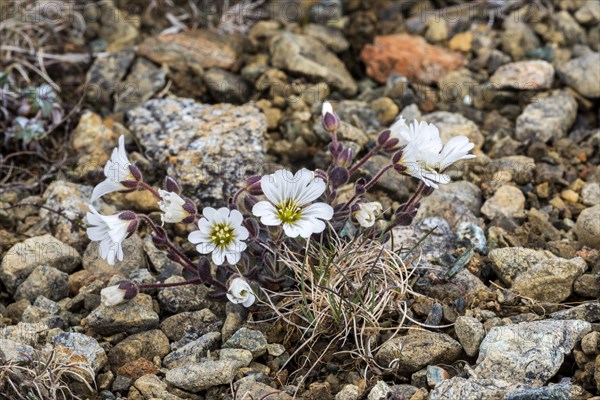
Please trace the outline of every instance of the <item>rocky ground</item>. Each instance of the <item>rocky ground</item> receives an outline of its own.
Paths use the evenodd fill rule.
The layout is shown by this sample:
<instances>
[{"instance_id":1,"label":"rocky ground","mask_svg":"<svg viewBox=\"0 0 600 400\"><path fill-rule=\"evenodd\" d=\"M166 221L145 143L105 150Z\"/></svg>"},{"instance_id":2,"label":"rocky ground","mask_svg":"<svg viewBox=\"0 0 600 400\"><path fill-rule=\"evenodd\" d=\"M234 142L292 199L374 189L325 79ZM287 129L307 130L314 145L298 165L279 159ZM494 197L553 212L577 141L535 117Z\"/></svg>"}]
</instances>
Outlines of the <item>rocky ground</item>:
<instances>
[{"instance_id":1,"label":"rocky ground","mask_svg":"<svg viewBox=\"0 0 600 400\"><path fill-rule=\"evenodd\" d=\"M600 1L568 0L528 2L475 2L313 1L266 1L269 19L249 22L228 21L176 27L162 1L142 13L136 1L103 2L100 20L88 24L85 37L94 60L78 66L85 76L87 97L71 122L53 134L68 142L68 157L58 170L35 186L2 184L0 204L0 398L19 398L6 386L9 379L32 394L31 382L43 377L16 378L1 371L39 359L79 367L87 372L68 379L71 391L80 398L148 400L153 399L288 398L295 396L310 399L587 399L600 394L600 53ZM82 225L91 191L120 134L148 181L160 182L166 172L181 179L185 193L204 206L221 206L244 177L273 170L273 165L326 167L328 136L319 124L322 101L330 99L344 123L341 136L357 153L370 149L378 133L400 115L437 124L444 140L466 134L475 145L476 158L452 171L453 181L424 200L413 225L395 229L394 240L413 245L436 226L421 246L420 271L412 288L423 295L407 304L413 318L430 326L424 331L409 330L394 339L381 334L371 338L380 347L373 356L380 365L394 365L395 373L382 375L330 353L312 372L300 368L303 353L290 358L300 344L284 321L263 323L241 306L205 300L205 287L180 287L144 293L127 303L111 308L101 305L99 290L126 277L138 283L180 282L182 273L141 232L125 241L125 260L112 267L98 257L98 245L89 243ZM391 211L405 201L416 184L391 173L382 179L372 197ZM144 192L112 195L98 206L105 214L121 208L156 213L158 205ZM360 172L366 176L375 173L386 159L375 157ZM175 226L173 233L186 238L186 227Z\"/></svg>"}]
</instances>

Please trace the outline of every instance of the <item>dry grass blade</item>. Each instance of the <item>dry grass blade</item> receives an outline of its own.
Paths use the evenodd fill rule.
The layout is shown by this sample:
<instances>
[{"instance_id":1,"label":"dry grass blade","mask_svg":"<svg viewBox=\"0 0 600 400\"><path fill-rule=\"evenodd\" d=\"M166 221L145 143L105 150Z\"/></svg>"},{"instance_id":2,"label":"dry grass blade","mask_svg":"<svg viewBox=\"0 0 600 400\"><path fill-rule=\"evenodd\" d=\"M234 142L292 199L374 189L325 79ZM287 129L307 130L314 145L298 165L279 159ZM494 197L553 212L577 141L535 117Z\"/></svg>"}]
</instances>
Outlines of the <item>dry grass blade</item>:
<instances>
[{"instance_id":1,"label":"dry grass blade","mask_svg":"<svg viewBox=\"0 0 600 400\"><path fill-rule=\"evenodd\" d=\"M267 306L281 319L294 328L300 337L298 341L301 345L294 352L295 357L307 351L315 357L305 358L304 367L310 365L309 372L317 366L327 353L334 354L346 353L351 355L355 363L365 365L365 377L369 369L379 373L388 367L376 365L373 354L378 350L377 337L383 332L392 337L399 333L408 319L418 325L408 314L408 300L414 296L422 296L413 292L410 283L416 268L404 263L400 255L376 240L367 237L359 236L349 242L335 237L330 245L308 240L303 253L284 246L280 254L280 260L292 273L300 286L282 293L265 291ZM318 343L327 343L324 349L313 351Z\"/></svg>"},{"instance_id":2,"label":"dry grass blade","mask_svg":"<svg viewBox=\"0 0 600 400\"><path fill-rule=\"evenodd\" d=\"M94 393L93 382L94 372L86 360L73 360L61 355L54 348L46 359L30 359L26 362L5 361L0 358L0 392L6 399L41 400L58 400L81 399L72 392L69 383L74 380L83 383L89 393Z\"/></svg>"}]
</instances>

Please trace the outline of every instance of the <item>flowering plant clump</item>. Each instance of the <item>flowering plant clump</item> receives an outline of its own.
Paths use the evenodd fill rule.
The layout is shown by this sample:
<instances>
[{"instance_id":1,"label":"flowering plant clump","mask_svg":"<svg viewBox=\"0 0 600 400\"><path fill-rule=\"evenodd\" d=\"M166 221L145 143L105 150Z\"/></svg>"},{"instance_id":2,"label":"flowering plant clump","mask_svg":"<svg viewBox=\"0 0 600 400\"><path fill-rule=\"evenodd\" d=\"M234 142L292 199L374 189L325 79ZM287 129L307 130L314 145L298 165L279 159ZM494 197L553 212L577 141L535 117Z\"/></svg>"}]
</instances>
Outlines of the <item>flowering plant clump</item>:
<instances>
[{"instance_id":1,"label":"flowering plant clump","mask_svg":"<svg viewBox=\"0 0 600 400\"><path fill-rule=\"evenodd\" d=\"M448 168L458 161L474 157L468 152L474 147L465 136L455 137L444 145L435 126L424 122L407 124L402 117L389 128L380 133L374 146L361 158L356 158L351 149L338 140L337 133L341 123L330 103L324 102L322 109L322 125L331 136L328 148L332 161L326 170L299 169L295 172L283 169L261 176L253 176L247 179L223 207L217 209L210 207L199 208L192 200L181 194L181 188L176 179L167 176L161 188L155 188L145 182L140 170L128 161L123 136L104 169L105 180L94 188L92 202L109 193L147 190L154 196L161 212L160 219L127 210L108 216L102 215L90 204L87 216L89 239L99 242L99 253L110 265L125 258L121 243L143 224L150 228L153 244L186 270L193 278L178 284L203 284L210 288L210 298L256 308L259 303L274 306L280 293L295 293L309 281L319 285L323 276L337 276L340 280L337 284L346 299L355 299L362 289L344 282L347 277L343 272L333 274L332 259L336 268L345 263L352 266L352 274L365 280L368 274L339 253L340 249L370 248L370 252L361 254L361 260L383 253L373 244L386 242L393 227L411 224L423 197L429 195L438 185L449 183ZM408 200L392 212L389 221L380 220L384 210L379 202L367 200L366 195L388 171L419 179L417 189ZM117 305L134 297L141 290L172 286L166 283L138 285L128 281L123 281L102 291L102 301L105 306ZM195 252L185 252L170 239L167 224L188 224L189 234L187 239L195 248ZM388 155L389 163L368 179L358 175L361 167L377 154ZM389 274L399 273L401 263L387 250L387 257L392 261L378 264L377 273L386 273L385 265L394 264ZM307 267L322 278L310 279L304 275ZM372 301L378 302L390 296L373 297ZM389 282L384 274L378 282ZM343 188L344 197L337 194Z\"/></svg>"}]
</instances>

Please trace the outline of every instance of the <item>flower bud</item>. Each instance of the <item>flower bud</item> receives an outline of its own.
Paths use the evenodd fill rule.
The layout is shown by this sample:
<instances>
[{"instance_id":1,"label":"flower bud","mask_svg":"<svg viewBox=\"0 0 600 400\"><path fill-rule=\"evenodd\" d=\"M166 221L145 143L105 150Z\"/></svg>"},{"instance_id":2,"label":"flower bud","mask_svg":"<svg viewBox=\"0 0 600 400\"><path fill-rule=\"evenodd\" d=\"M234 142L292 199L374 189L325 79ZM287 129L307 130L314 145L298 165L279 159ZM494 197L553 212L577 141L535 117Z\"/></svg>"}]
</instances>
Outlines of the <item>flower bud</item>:
<instances>
[{"instance_id":1,"label":"flower bud","mask_svg":"<svg viewBox=\"0 0 600 400\"><path fill-rule=\"evenodd\" d=\"M135 212L127 210L120 213L119 214L119 219L124 220L137 220L137 215Z\"/></svg>"},{"instance_id":2,"label":"flower bud","mask_svg":"<svg viewBox=\"0 0 600 400\"><path fill-rule=\"evenodd\" d=\"M129 164L128 168L130 173L137 182L139 182L143 180L143 177L141 171L137 167L132 164Z\"/></svg>"},{"instance_id":3,"label":"flower bud","mask_svg":"<svg viewBox=\"0 0 600 400\"><path fill-rule=\"evenodd\" d=\"M383 146L389 140L391 135L391 131L388 129L389 130L385 130L380 133L377 139L378 144Z\"/></svg>"},{"instance_id":4,"label":"flower bud","mask_svg":"<svg viewBox=\"0 0 600 400\"><path fill-rule=\"evenodd\" d=\"M333 109L330 103L326 101L323 103L322 110L322 124L325 130L331 133L336 132L339 126L340 122L339 118L333 111Z\"/></svg>"},{"instance_id":5,"label":"flower bud","mask_svg":"<svg viewBox=\"0 0 600 400\"><path fill-rule=\"evenodd\" d=\"M392 157L392 161L395 165L396 164L402 159L403 154L403 150L401 149L394 153Z\"/></svg>"},{"instance_id":6,"label":"flower bud","mask_svg":"<svg viewBox=\"0 0 600 400\"><path fill-rule=\"evenodd\" d=\"M139 221L137 220L131 220L127 228L127 236L129 237L135 233L136 232L139 225Z\"/></svg>"},{"instance_id":7,"label":"flower bud","mask_svg":"<svg viewBox=\"0 0 600 400\"><path fill-rule=\"evenodd\" d=\"M139 182L134 180L126 180L119 182L119 183L127 188L132 189L134 189L138 187Z\"/></svg>"},{"instance_id":8,"label":"flower bud","mask_svg":"<svg viewBox=\"0 0 600 400\"><path fill-rule=\"evenodd\" d=\"M247 186L247 191L249 194L257 196L258 195L263 195L261 182L260 180L257 182L255 182Z\"/></svg>"},{"instance_id":9,"label":"flower bud","mask_svg":"<svg viewBox=\"0 0 600 400\"><path fill-rule=\"evenodd\" d=\"M404 165L400 164L395 164L394 166L394 170L395 170L399 173L404 173L407 169L408 168Z\"/></svg>"},{"instance_id":10,"label":"flower bud","mask_svg":"<svg viewBox=\"0 0 600 400\"><path fill-rule=\"evenodd\" d=\"M392 138L388 140L383 147L383 150L386 151L392 151L398 146L399 142L400 141L396 138Z\"/></svg>"},{"instance_id":11,"label":"flower bud","mask_svg":"<svg viewBox=\"0 0 600 400\"><path fill-rule=\"evenodd\" d=\"M349 167L352 161L352 150L351 148L347 148L343 150L338 159L338 164L343 167Z\"/></svg>"},{"instance_id":12,"label":"flower bud","mask_svg":"<svg viewBox=\"0 0 600 400\"><path fill-rule=\"evenodd\" d=\"M120 289L125 291L124 298L125 300L129 300L133 298L138 294L139 290L139 289L136 284L132 282L127 280L123 280L118 283L119 290Z\"/></svg>"},{"instance_id":13,"label":"flower bud","mask_svg":"<svg viewBox=\"0 0 600 400\"><path fill-rule=\"evenodd\" d=\"M169 176L166 176L164 182L164 186L166 190L166 191L175 193L179 194L181 190L181 187L179 183L173 178Z\"/></svg>"},{"instance_id":14,"label":"flower bud","mask_svg":"<svg viewBox=\"0 0 600 400\"><path fill-rule=\"evenodd\" d=\"M329 182L333 188L338 188L348 182L349 177L349 173L347 169L343 167L336 166L332 170L329 175Z\"/></svg>"}]
</instances>

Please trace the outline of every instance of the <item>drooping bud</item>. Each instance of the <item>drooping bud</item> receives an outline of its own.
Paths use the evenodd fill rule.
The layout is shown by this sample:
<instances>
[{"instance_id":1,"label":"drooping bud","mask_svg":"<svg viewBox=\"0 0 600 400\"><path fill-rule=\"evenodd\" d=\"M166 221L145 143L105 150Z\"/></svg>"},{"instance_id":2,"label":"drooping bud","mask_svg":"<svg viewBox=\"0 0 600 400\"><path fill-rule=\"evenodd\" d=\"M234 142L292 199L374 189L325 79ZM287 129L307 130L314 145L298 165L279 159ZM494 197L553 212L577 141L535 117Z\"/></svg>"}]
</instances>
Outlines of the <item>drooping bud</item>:
<instances>
[{"instance_id":1,"label":"drooping bud","mask_svg":"<svg viewBox=\"0 0 600 400\"><path fill-rule=\"evenodd\" d=\"M366 191L366 182L364 178L359 178L355 183L355 192L357 195L361 195L365 193Z\"/></svg>"},{"instance_id":2,"label":"drooping bud","mask_svg":"<svg viewBox=\"0 0 600 400\"><path fill-rule=\"evenodd\" d=\"M389 139L391 135L391 131L388 129L389 130L385 130L380 133L377 139L378 144L383 146Z\"/></svg>"},{"instance_id":3,"label":"drooping bud","mask_svg":"<svg viewBox=\"0 0 600 400\"><path fill-rule=\"evenodd\" d=\"M179 183L173 178L169 176L166 176L164 182L164 186L167 192L180 193L181 189L181 187Z\"/></svg>"},{"instance_id":4,"label":"drooping bud","mask_svg":"<svg viewBox=\"0 0 600 400\"><path fill-rule=\"evenodd\" d=\"M139 288L135 284L130 281L121 281L116 285L110 286L103 289L100 292L102 304L107 307L115 306L133 298L138 294Z\"/></svg>"},{"instance_id":5,"label":"drooping bud","mask_svg":"<svg viewBox=\"0 0 600 400\"><path fill-rule=\"evenodd\" d=\"M333 111L332 105L327 101L323 103L322 110L322 124L325 130L331 133L336 132L339 126L340 122L339 118Z\"/></svg>"},{"instance_id":6,"label":"drooping bud","mask_svg":"<svg viewBox=\"0 0 600 400\"><path fill-rule=\"evenodd\" d=\"M343 167L336 166L332 170L329 175L329 182L333 188L338 188L348 182L349 177L349 173L347 169Z\"/></svg>"},{"instance_id":7,"label":"drooping bud","mask_svg":"<svg viewBox=\"0 0 600 400\"><path fill-rule=\"evenodd\" d=\"M261 181L259 181L252 184L247 187L247 192L252 195L262 195L263 193L262 188Z\"/></svg>"},{"instance_id":8,"label":"drooping bud","mask_svg":"<svg viewBox=\"0 0 600 400\"><path fill-rule=\"evenodd\" d=\"M128 168L130 173L133 177L135 180L139 182L143 180L143 176L139 168L138 168L132 164L129 164Z\"/></svg>"}]
</instances>

